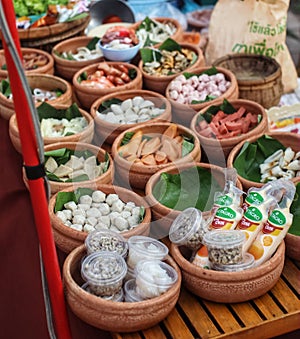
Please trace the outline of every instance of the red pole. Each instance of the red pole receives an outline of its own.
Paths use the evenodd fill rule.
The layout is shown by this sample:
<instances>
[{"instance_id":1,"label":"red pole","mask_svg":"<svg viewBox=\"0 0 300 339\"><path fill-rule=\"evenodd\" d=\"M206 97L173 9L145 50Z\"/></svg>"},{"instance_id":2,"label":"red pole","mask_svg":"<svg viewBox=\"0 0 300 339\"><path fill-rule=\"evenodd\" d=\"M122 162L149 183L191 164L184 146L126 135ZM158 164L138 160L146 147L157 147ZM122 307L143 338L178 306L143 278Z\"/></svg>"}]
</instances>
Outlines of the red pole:
<instances>
[{"instance_id":1,"label":"red pole","mask_svg":"<svg viewBox=\"0 0 300 339\"><path fill-rule=\"evenodd\" d=\"M48 209L48 201L44 185L44 179L41 178L33 180L28 180L29 189L38 236L41 248L42 255L49 291L57 338L61 339L69 339L71 336L66 309L62 282L58 260L52 231ZM13 95L16 114L22 147L22 152L25 166L35 166L39 165L39 160L36 137L29 106L25 93L22 89L22 83L12 57L8 49L7 42L3 41L5 55L9 76L11 80L10 84ZM10 0L4 0L2 4L5 15L14 43L21 59L21 51L15 19L16 18L12 1Z\"/></svg>"}]
</instances>

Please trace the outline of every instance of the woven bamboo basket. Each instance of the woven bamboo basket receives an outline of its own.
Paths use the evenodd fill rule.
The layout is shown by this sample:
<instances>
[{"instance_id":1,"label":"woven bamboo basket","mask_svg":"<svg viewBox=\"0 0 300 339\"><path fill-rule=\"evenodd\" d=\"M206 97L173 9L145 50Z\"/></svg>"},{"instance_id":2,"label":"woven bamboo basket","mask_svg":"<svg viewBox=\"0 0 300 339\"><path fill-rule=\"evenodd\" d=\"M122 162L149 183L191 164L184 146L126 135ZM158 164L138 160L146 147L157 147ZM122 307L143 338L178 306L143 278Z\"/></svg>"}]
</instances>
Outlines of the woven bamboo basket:
<instances>
[{"instance_id":1,"label":"woven bamboo basket","mask_svg":"<svg viewBox=\"0 0 300 339\"><path fill-rule=\"evenodd\" d=\"M232 71L236 76L238 82L239 92L239 98L251 100L261 104L264 108L269 108L278 104L283 93L282 74L281 67L277 61L273 58L261 55L245 54L230 54L216 60L213 65L217 67L223 67Z\"/></svg>"}]
</instances>

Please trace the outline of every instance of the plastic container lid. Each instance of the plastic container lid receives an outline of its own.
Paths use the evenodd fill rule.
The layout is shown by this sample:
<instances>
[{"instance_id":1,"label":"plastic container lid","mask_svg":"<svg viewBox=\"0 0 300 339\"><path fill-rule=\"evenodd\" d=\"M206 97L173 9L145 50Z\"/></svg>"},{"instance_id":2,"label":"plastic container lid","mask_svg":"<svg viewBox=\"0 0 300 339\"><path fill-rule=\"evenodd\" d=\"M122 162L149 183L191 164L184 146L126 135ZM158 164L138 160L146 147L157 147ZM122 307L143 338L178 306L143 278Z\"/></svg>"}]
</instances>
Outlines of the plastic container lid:
<instances>
[{"instance_id":1,"label":"plastic container lid","mask_svg":"<svg viewBox=\"0 0 300 339\"><path fill-rule=\"evenodd\" d=\"M142 298L146 299L156 297L162 294L168 290L178 279L178 275L176 271L173 267L166 263L158 260L144 260L138 262L135 268L136 282L136 291Z\"/></svg>"},{"instance_id":2,"label":"plastic container lid","mask_svg":"<svg viewBox=\"0 0 300 339\"><path fill-rule=\"evenodd\" d=\"M125 301L128 302L136 302L144 300L136 291L136 283L135 279L131 279L127 281L126 282L124 285L125 297Z\"/></svg>"},{"instance_id":3,"label":"plastic container lid","mask_svg":"<svg viewBox=\"0 0 300 339\"><path fill-rule=\"evenodd\" d=\"M174 220L170 228L169 233L169 238L171 242L180 245L184 245L192 249L199 248L202 242L204 234L207 233L202 222L202 213L197 209L192 207L186 209L179 214Z\"/></svg>"},{"instance_id":4,"label":"plastic container lid","mask_svg":"<svg viewBox=\"0 0 300 339\"><path fill-rule=\"evenodd\" d=\"M118 291L118 292L110 296L102 296L94 295L97 297L101 297L102 299L114 301L118 302L122 302L124 299L124 292L122 288ZM88 281L81 286L82 290L83 289L88 292L88 293L93 294L93 292L90 287Z\"/></svg>"},{"instance_id":5,"label":"plastic container lid","mask_svg":"<svg viewBox=\"0 0 300 339\"><path fill-rule=\"evenodd\" d=\"M224 271L228 272L241 271L251 268L253 265L255 260L253 255L249 253L245 253L243 260L241 263L225 265L223 264L217 264L215 263L211 265L211 269L219 271Z\"/></svg>"},{"instance_id":6,"label":"plastic container lid","mask_svg":"<svg viewBox=\"0 0 300 339\"><path fill-rule=\"evenodd\" d=\"M82 263L81 270L81 274L83 279L88 282L93 294L104 296L110 296L116 293L120 290L122 286L123 280L127 272L127 266L125 261L123 257L119 254L115 252L99 251L86 256Z\"/></svg>"},{"instance_id":7,"label":"plastic container lid","mask_svg":"<svg viewBox=\"0 0 300 339\"><path fill-rule=\"evenodd\" d=\"M238 245L242 245L245 239L245 233L238 230L217 230L215 231L211 231L206 234L205 235L203 240L207 246L229 247L235 246Z\"/></svg>"},{"instance_id":8,"label":"plastic container lid","mask_svg":"<svg viewBox=\"0 0 300 339\"><path fill-rule=\"evenodd\" d=\"M164 260L168 253L168 247L161 242L157 240L150 237L142 236L133 236L128 239L128 243L129 249L127 261L128 266L133 269L140 260L154 259L159 260Z\"/></svg>"},{"instance_id":9,"label":"plastic container lid","mask_svg":"<svg viewBox=\"0 0 300 339\"><path fill-rule=\"evenodd\" d=\"M115 252L119 254L124 258L126 258L128 250L128 245L126 239L119 233L108 229L106 230L97 230L89 233L85 240L85 245L87 249L87 255L98 251L104 251Z\"/></svg>"}]
</instances>

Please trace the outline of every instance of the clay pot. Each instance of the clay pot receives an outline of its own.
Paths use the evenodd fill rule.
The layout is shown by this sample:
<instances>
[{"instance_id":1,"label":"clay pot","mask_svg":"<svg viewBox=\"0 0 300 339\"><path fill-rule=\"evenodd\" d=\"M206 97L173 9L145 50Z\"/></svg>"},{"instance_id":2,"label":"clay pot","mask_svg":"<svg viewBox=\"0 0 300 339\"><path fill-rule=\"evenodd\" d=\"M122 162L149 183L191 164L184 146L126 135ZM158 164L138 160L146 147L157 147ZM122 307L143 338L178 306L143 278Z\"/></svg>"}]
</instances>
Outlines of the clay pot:
<instances>
[{"instance_id":1,"label":"clay pot","mask_svg":"<svg viewBox=\"0 0 300 339\"><path fill-rule=\"evenodd\" d=\"M239 109L241 107L245 107L246 111L256 115L261 115L261 120L258 125L247 133L238 136L220 140L204 136L199 133L196 128L199 116L207 111L211 105L204 108L194 116L191 122L190 127L196 134L200 142L202 149L205 153L209 162L226 168L226 161L228 156L230 152L238 143L251 137L256 136L267 131L268 127L268 117L266 112L264 108L260 105L252 101L240 99L232 100L229 101L235 109ZM222 102L221 100L214 104L220 105Z\"/></svg>"},{"instance_id":2,"label":"clay pot","mask_svg":"<svg viewBox=\"0 0 300 339\"><path fill-rule=\"evenodd\" d=\"M123 101L130 98L134 98L136 96L140 96L147 100L154 102L156 107L160 107L165 104L165 111L159 116L144 123L152 124L156 122L165 121L171 121L171 106L169 101L165 97L158 93L152 91L140 90L131 90L127 91L118 92L117 94L113 93L110 94L98 99L92 104L90 112L94 119L95 123L95 134L96 132L98 143L99 141L101 146L104 142L111 145L119 134L129 128L138 127L142 123L130 124L119 124L111 123L102 119L97 115L97 111L101 104L106 101L115 98L119 99Z\"/></svg>"},{"instance_id":3,"label":"clay pot","mask_svg":"<svg viewBox=\"0 0 300 339\"><path fill-rule=\"evenodd\" d=\"M76 182L60 182L49 180L50 187L51 191L51 194L54 194L69 187L75 188L79 187L83 184L90 184L95 186L101 184L112 184L114 176L114 164L110 155L103 149L93 145L87 143L75 142L58 142L60 143L51 144L44 146L44 152L52 151L56 149L65 148L77 151L82 151L87 150L91 152L96 156L99 163L104 162L106 153L107 153L109 158L110 164L106 172L92 180Z\"/></svg>"},{"instance_id":4,"label":"clay pot","mask_svg":"<svg viewBox=\"0 0 300 339\"><path fill-rule=\"evenodd\" d=\"M75 73L72 80L74 88L75 93L81 105L85 108L89 110L93 102L102 97L109 94L113 93L117 93L121 91L136 90L142 89L142 75L139 69L135 66L131 64L123 62L106 62L109 66L113 66L116 64L120 64L126 67L130 70L134 69L136 72L136 77L128 83L117 87L109 88L95 88L91 86L85 86L81 85L78 79L82 73L86 72L87 76L94 73L98 68L99 63L93 64L85 67Z\"/></svg>"},{"instance_id":5,"label":"clay pot","mask_svg":"<svg viewBox=\"0 0 300 339\"><path fill-rule=\"evenodd\" d=\"M142 131L143 135L161 136L163 132L172 124L167 122L159 122L151 124L144 124L128 129L120 134L115 140L112 146L112 154L115 164L116 171L122 181L122 186L127 185L136 189L144 190L146 184L152 175L158 171L164 169L172 164L176 164L176 165L200 161L201 155L200 144L197 138L191 130L183 126L179 125L177 135L181 135L192 136L194 140L194 148L189 154L184 157L180 158L174 162L168 162L167 164L163 164L148 166L141 163L130 162L121 156L118 152L118 150L124 137L127 132L136 132L140 130Z\"/></svg>"},{"instance_id":6,"label":"clay pot","mask_svg":"<svg viewBox=\"0 0 300 339\"><path fill-rule=\"evenodd\" d=\"M151 18L151 19L163 24L168 23L169 23L173 24L176 28L176 30L174 34L169 37L176 41L180 41L181 37L183 33L183 29L178 20L168 17L157 17L155 18ZM133 29L136 31L137 29L140 25L142 21L143 20L140 20L129 27ZM158 43L162 43L164 41L158 41Z\"/></svg>"},{"instance_id":7,"label":"clay pot","mask_svg":"<svg viewBox=\"0 0 300 339\"><path fill-rule=\"evenodd\" d=\"M300 151L300 137L298 134L286 132L269 132L264 134L276 139L286 147L290 147L296 152ZM263 133L259 135L257 134L253 136L242 141L233 148L229 154L227 160L227 166L230 168L234 168L233 164L237 156L240 152L245 142L254 143L261 135L262 137ZM251 187L263 187L264 183L252 181L244 178L238 174L238 178L242 184L244 191L247 191ZM299 177L294 177L296 178L290 179L294 182L298 182Z\"/></svg>"},{"instance_id":8,"label":"clay pot","mask_svg":"<svg viewBox=\"0 0 300 339\"><path fill-rule=\"evenodd\" d=\"M267 261L259 266L242 271L234 272L226 272L204 269L191 263L183 255L180 248L176 244L171 244L170 253L181 269L184 286L194 294L204 299L220 303L240 303L260 297L273 288L279 279L283 269L284 261L285 245L283 240L274 255Z\"/></svg>"},{"instance_id":9,"label":"clay pot","mask_svg":"<svg viewBox=\"0 0 300 339\"><path fill-rule=\"evenodd\" d=\"M180 74L184 72L190 72L193 70L205 65L205 60L202 52L200 48L194 44L181 43L182 48L186 48L196 53L197 59L194 64L190 66L181 72L174 74L165 76L161 76L151 75L144 71L143 66L143 60L140 60L138 66L142 74L143 78L143 84L146 89L150 90L155 91L164 95L168 84Z\"/></svg>"},{"instance_id":10,"label":"clay pot","mask_svg":"<svg viewBox=\"0 0 300 339\"><path fill-rule=\"evenodd\" d=\"M57 104L63 104L70 105L72 102L72 88L70 84L66 81L58 77L48 74L31 74L26 76L28 84L31 89L38 88L51 91L58 89L63 91L62 95L48 102L54 105ZM0 92L0 116L7 120L9 120L11 116L15 113L15 110L13 100L9 99ZM37 103L36 106L40 105L40 103Z\"/></svg>"},{"instance_id":11,"label":"clay pot","mask_svg":"<svg viewBox=\"0 0 300 339\"><path fill-rule=\"evenodd\" d=\"M224 74L226 80L231 82L230 87L219 97L213 100L207 102L195 104L182 104L170 98L170 88L172 81L168 84L165 93L166 98L171 102L172 107L173 119L174 121L189 127L192 120L195 115L201 110L211 105L215 105L220 100L229 99L227 100L238 99L239 92L236 78L234 74L230 71L224 68L217 67L217 71ZM196 68L188 72L199 76L203 72L211 68L210 66ZM177 80L175 78L173 81Z\"/></svg>"},{"instance_id":12,"label":"clay pot","mask_svg":"<svg viewBox=\"0 0 300 339\"><path fill-rule=\"evenodd\" d=\"M150 232L151 211L148 205L144 199L136 193L125 188L111 185L86 183L78 186L82 187L87 187L95 190L97 189L102 191L107 194L117 194L122 201L127 202L132 201L138 206L145 206L145 212L143 221L137 226L128 231L122 232L123 237L127 239L134 235L143 235L148 236ZM49 211L54 237L55 243L63 252L68 253L77 247L83 244L88 233L86 232L81 232L70 228L64 225L62 221L54 214L54 209L58 192L51 197L49 203ZM70 192L74 190L72 186L59 192Z\"/></svg>"},{"instance_id":13,"label":"clay pot","mask_svg":"<svg viewBox=\"0 0 300 339\"><path fill-rule=\"evenodd\" d=\"M223 189L225 184L224 168L214 165L206 163L196 162L192 162L188 163L183 163L176 165L172 165L158 171L151 176L148 181L145 188L145 196L148 203L151 207L152 215L152 219L156 222L152 229L155 233L161 234L161 233L165 236L169 233L169 229L173 221L181 212L181 211L170 208L162 204L155 198L153 194L153 190L155 186L158 182L160 178L163 173L174 174L178 174L193 167L199 167L204 168L210 170L213 177ZM207 206L207 210L202 212L203 217L208 217L210 210L211 206ZM237 180L236 186L241 189L242 187L241 183ZM210 192L210 196L214 194L214 192ZM188 206L191 207L196 207L194 206Z\"/></svg>"},{"instance_id":14,"label":"clay pot","mask_svg":"<svg viewBox=\"0 0 300 339\"><path fill-rule=\"evenodd\" d=\"M52 56L55 62L55 68L57 75L71 82L75 73L81 69L87 66L98 62L103 61L103 55L99 50L99 55L95 58L88 60L80 60L82 61L64 59L58 55L64 52L71 52L69 51L77 52L77 49L81 47L86 47L93 38L94 37L80 36L61 41L52 48Z\"/></svg>"},{"instance_id":15,"label":"clay pot","mask_svg":"<svg viewBox=\"0 0 300 339\"><path fill-rule=\"evenodd\" d=\"M116 332L133 332L149 328L157 324L168 316L174 308L179 297L181 282L181 274L179 269L174 260L168 255L166 262L174 268L178 275L178 281L167 291L158 297L138 302L116 302L100 298L89 293L80 287L83 282L80 276L79 268L80 262L85 253L85 247L83 246L77 248L68 255L64 263L63 270L63 278L66 296L67 301L72 311L83 321L91 325L104 330Z\"/></svg>"},{"instance_id":16,"label":"clay pot","mask_svg":"<svg viewBox=\"0 0 300 339\"><path fill-rule=\"evenodd\" d=\"M23 56L25 72L26 75L34 74L38 73L39 74L47 74L54 75L54 59L50 54L45 51L38 49L21 47L21 52ZM8 78L8 71L2 68L6 63L5 57L4 50L0 50L0 78ZM44 59L42 63L37 60L42 57ZM31 62L34 62L35 68L31 68Z\"/></svg>"},{"instance_id":17,"label":"clay pot","mask_svg":"<svg viewBox=\"0 0 300 339\"><path fill-rule=\"evenodd\" d=\"M44 145L52 144L64 142L74 142L91 143L94 133L94 121L90 114L80 108L81 115L88 121L88 125L82 132L74 134L69 136L59 137L47 137L43 138ZM13 145L18 152L22 154L21 139L20 141L19 130L18 128L16 114L13 114L10 119L9 124L9 135ZM69 107L69 105L63 105L55 104L54 107L58 109L65 109Z\"/></svg>"}]
</instances>

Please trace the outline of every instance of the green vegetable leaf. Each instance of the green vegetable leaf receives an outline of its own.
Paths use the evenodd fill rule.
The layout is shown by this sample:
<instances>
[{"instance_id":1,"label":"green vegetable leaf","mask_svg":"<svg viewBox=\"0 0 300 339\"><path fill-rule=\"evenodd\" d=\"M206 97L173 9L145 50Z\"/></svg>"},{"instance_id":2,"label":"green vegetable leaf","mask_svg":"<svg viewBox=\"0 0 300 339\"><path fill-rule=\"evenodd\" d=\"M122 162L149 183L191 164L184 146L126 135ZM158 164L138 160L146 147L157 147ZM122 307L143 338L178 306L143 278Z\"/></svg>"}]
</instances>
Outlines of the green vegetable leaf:
<instances>
[{"instance_id":1,"label":"green vegetable leaf","mask_svg":"<svg viewBox=\"0 0 300 339\"><path fill-rule=\"evenodd\" d=\"M188 79L194 76L199 76L203 74L212 75L214 75L218 73L217 69L214 66L202 72L198 73L187 72L183 72L184 77L187 79Z\"/></svg>"},{"instance_id":2,"label":"green vegetable leaf","mask_svg":"<svg viewBox=\"0 0 300 339\"><path fill-rule=\"evenodd\" d=\"M237 171L239 175L248 180L256 182L260 182L261 175L259 165L263 163L265 159L279 149L285 150L285 147L277 140L268 136L263 135L254 142L253 143L245 142L239 153L235 159L233 165Z\"/></svg>"},{"instance_id":3,"label":"green vegetable leaf","mask_svg":"<svg viewBox=\"0 0 300 339\"><path fill-rule=\"evenodd\" d=\"M80 112L78 105L74 103L66 109L58 109L50 105L46 102L44 102L39 106L38 105L37 110L40 121L43 119L51 118L55 118L60 119L65 118L70 121L72 119L78 117L82 117L82 115Z\"/></svg>"},{"instance_id":4,"label":"green vegetable leaf","mask_svg":"<svg viewBox=\"0 0 300 339\"><path fill-rule=\"evenodd\" d=\"M174 51L176 50L181 51L181 45L179 44L174 40L170 38L168 38L157 48L161 51L163 50L170 51Z\"/></svg>"},{"instance_id":5,"label":"green vegetable leaf","mask_svg":"<svg viewBox=\"0 0 300 339\"><path fill-rule=\"evenodd\" d=\"M122 100L121 100L117 98L112 98L112 99L104 101L99 107L98 110L100 113L105 113L103 114L107 113L107 109L113 104L118 104L122 103Z\"/></svg>"},{"instance_id":6,"label":"green vegetable leaf","mask_svg":"<svg viewBox=\"0 0 300 339\"><path fill-rule=\"evenodd\" d=\"M45 157L62 157L65 153L67 149L65 148L61 148L59 149L58 149L47 151L44 153Z\"/></svg>"},{"instance_id":7,"label":"green vegetable leaf","mask_svg":"<svg viewBox=\"0 0 300 339\"><path fill-rule=\"evenodd\" d=\"M145 207L144 206L140 206L139 221L140 224L143 220L145 215Z\"/></svg>"},{"instance_id":8,"label":"green vegetable leaf","mask_svg":"<svg viewBox=\"0 0 300 339\"><path fill-rule=\"evenodd\" d=\"M194 149L194 139L191 137L183 136L182 149L182 157L186 156L188 154Z\"/></svg>"},{"instance_id":9,"label":"green vegetable leaf","mask_svg":"<svg viewBox=\"0 0 300 339\"><path fill-rule=\"evenodd\" d=\"M82 72L84 73L81 73L77 80L78 80L78 81L80 84L83 80L87 80L88 77L87 72Z\"/></svg>"},{"instance_id":10,"label":"green vegetable leaf","mask_svg":"<svg viewBox=\"0 0 300 339\"><path fill-rule=\"evenodd\" d=\"M55 212L60 211L64 209L64 204L70 201L75 201L77 204L77 198L74 192L58 192L57 196L54 210Z\"/></svg>"},{"instance_id":11,"label":"green vegetable leaf","mask_svg":"<svg viewBox=\"0 0 300 339\"><path fill-rule=\"evenodd\" d=\"M5 79L4 78L1 82L0 89L2 94L7 98L11 95L11 90L9 81Z\"/></svg>"},{"instance_id":12,"label":"green vegetable leaf","mask_svg":"<svg viewBox=\"0 0 300 339\"><path fill-rule=\"evenodd\" d=\"M179 174L175 174L163 173L153 189L153 195L163 205L176 210L183 210L189 207L195 207L202 211L210 210L213 204L215 192L223 190L222 189L209 170L201 167L195 166L183 171Z\"/></svg>"},{"instance_id":13,"label":"green vegetable leaf","mask_svg":"<svg viewBox=\"0 0 300 339\"><path fill-rule=\"evenodd\" d=\"M133 68L132 68L128 70L128 75L131 80L135 79L137 75L137 70Z\"/></svg>"},{"instance_id":14,"label":"green vegetable leaf","mask_svg":"<svg viewBox=\"0 0 300 339\"><path fill-rule=\"evenodd\" d=\"M108 170L110 163L109 155L107 151L105 154L105 164L103 170L105 172Z\"/></svg>"},{"instance_id":15,"label":"green vegetable leaf","mask_svg":"<svg viewBox=\"0 0 300 339\"><path fill-rule=\"evenodd\" d=\"M82 174L78 176L71 179L66 180L65 182L78 182L85 181L89 180L89 178L87 174Z\"/></svg>"},{"instance_id":16,"label":"green vegetable leaf","mask_svg":"<svg viewBox=\"0 0 300 339\"><path fill-rule=\"evenodd\" d=\"M300 183L297 183L296 187L296 191L294 199L292 204L290 210L293 215L293 221L291 226L290 227L288 232L295 235L300 236Z\"/></svg>"},{"instance_id":17,"label":"green vegetable leaf","mask_svg":"<svg viewBox=\"0 0 300 339\"><path fill-rule=\"evenodd\" d=\"M125 133L125 134L121 142L121 146L127 144L131 139L134 134L134 132L129 132Z\"/></svg>"},{"instance_id":18,"label":"green vegetable leaf","mask_svg":"<svg viewBox=\"0 0 300 339\"><path fill-rule=\"evenodd\" d=\"M140 55L142 60L144 64L147 63L154 62L152 61L157 61L159 62L162 56L161 52L157 49L151 48L141 48L140 51Z\"/></svg>"},{"instance_id":19,"label":"green vegetable leaf","mask_svg":"<svg viewBox=\"0 0 300 339\"><path fill-rule=\"evenodd\" d=\"M100 39L99 37L93 37L91 41L88 43L86 47L90 50L95 50L96 48L96 46Z\"/></svg>"},{"instance_id":20,"label":"green vegetable leaf","mask_svg":"<svg viewBox=\"0 0 300 339\"><path fill-rule=\"evenodd\" d=\"M143 29L144 29L149 32L151 32L153 26L156 27L157 25L157 23L152 20L148 17L148 16L144 18L140 24L137 29L137 31Z\"/></svg>"}]
</instances>

